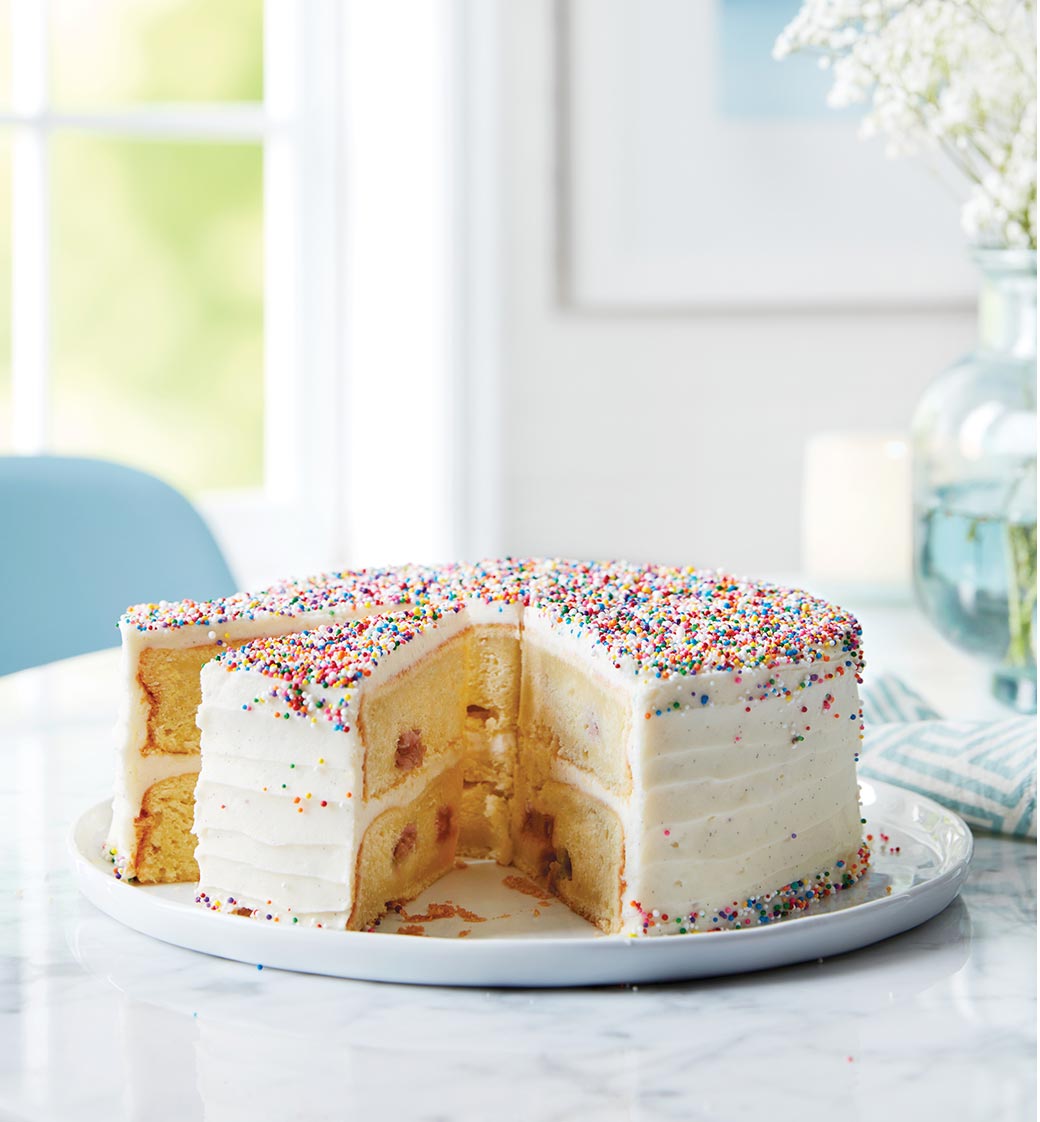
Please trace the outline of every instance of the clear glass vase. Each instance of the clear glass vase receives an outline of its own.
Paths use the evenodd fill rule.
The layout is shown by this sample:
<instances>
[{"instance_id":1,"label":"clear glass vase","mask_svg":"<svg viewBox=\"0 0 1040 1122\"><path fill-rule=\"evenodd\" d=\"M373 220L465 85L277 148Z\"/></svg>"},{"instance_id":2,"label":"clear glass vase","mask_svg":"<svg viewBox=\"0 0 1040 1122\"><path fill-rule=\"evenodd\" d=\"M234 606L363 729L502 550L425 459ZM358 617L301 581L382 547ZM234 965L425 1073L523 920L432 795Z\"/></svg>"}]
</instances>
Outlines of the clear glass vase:
<instances>
[{"instance_id":1,"label":"clear glass vase","mask_svg":"<svg viewBox=\"0 0 1040 1122\"><path fill-rule=\"evenodd\" d=\"M1020 712L1036 712L1036 254L1018 250L979 250L974 256L982 274L979 307L979 347L938 377L923 395L913 419L915 547L914 577L918 600L931 620L952 643L991 666L994 695Z\"/></svg>"}]
</instances>

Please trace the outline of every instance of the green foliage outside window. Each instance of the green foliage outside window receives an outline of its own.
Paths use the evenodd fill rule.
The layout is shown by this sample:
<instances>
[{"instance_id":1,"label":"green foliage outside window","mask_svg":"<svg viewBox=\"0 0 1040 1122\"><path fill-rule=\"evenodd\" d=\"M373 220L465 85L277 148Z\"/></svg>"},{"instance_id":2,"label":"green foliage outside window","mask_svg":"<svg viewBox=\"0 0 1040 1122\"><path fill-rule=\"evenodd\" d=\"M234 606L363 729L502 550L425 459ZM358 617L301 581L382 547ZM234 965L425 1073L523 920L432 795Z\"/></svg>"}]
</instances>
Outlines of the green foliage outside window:
<instances>
[{"instance_id":1,"label":"green foliage outside window","mask_svg":"<svg viewBox=\"0 0 1040 1122\"><path fill-rule=\"evenodd\" d=\"M126 138L61 128L51 135L51 447L58 452L109 456L155 472L189 492L260 485L262 477L263 395L263 160L261 144ZM51 0L51 93L56 112L81 112L177 103L259 101L262 97L262 3L258 0L89 0ZM9 251L10 206L4 160L8 139L0 129L0 449L9 446L9 390L4 393L10 350Z\"/></svg>"}]
</instances>

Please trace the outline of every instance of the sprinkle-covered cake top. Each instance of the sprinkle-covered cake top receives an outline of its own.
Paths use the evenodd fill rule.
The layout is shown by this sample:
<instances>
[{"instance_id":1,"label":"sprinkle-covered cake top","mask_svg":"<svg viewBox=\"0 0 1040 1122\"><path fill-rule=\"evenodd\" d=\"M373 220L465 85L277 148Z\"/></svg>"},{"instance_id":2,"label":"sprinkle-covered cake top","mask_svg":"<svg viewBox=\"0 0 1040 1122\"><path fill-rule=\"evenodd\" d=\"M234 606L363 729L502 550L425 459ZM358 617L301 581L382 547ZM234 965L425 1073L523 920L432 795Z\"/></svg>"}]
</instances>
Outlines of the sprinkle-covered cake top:
<instances>
[{"instance_id":1,"label":"sprinkle-covered cake top","mask_svg":"<svg viewBox=\"0 0 1040 1122\"><path fill-rule=\"evenodd\" d=\"M235 656L227 667L234 669L248 656L263 674L292 679L294 658L318 681L336 659L365 658L364 650L387 652L373 642L386 639L400 645L404 632L379 630L384 620L412 619L411 630L422 630L443 613L474 602L533 605L555 630L582 635L603 649L617 669L659 678L772 667L839 658L857 673L862 669L861 628L852 615L804 592L741 579L715 571L618 562L504 559L469 564L415 565L331 573L301 581L285 581L257 594L239 594L215 601L148 604L129 609L120 622L126 627L149 632L273 617L328 616L332 622L351 612L380 613L367 620L344 624L333 642L322 628L320 641L297 636L253 641L257 654ZM318 642L325 662L314 660Z\"/></svg>"},{"instance_id":2,"label":"sprinkle-covered cake top","mask_svg":"<svg viewBox=\"0 0 1040 1122\"><path fill-rule=\"evenodd\" d=\"M129 607L119 621L120 626L141 631L170 631L192 626L209 627L273 616L289 618L322 613L334 618L339 612L364 611L474 599L486 602L520 603L526 598L528 583L539 562L507 558L474 563L454 563L438 566L409 565L332 572L304 579L281 581L261 591L241 593L206 601L188 600L142 604Z\"/></svg>"},{"instance_id":3,"label":"sprinkle-covered cake top","mask_svg":"<svg viewBox=\"0 0 1040 1122\"><path fill-rule=\"evenodd\" d=\"M419 566L401 566L396 568L333 572L303 579L281 581L261 591L237 593L230 596L204 601L187 600L141 604L129 607L119 621L120 625L146 631L167 631L193 626L209 627L270 616L294 617L318 613L334 614L337 608L360 610L385 607L391 609L421 596L427 582L425 570Z\"/></svg>"},{"instance_id":4,"label":"sprinkle-covered cake top","mask_svg":"<svg viewBox=\"0 0 1040 1122\"><path fill-rule=\"evenodd\" d=\"M274 637L257 639L221 653L214 661L228 671L253 671L278 682L268 695L254 699L254 704L268 704L272 699L277 703L275 716L321 716L331 722L337 731L349 731L351 702L358 684L368 677L393 652L436 627L441 620L463 609L462 602L444 607L429 605L392 613L383 613L335 625ZM332 691L333 697L323 696L322 691Z\"/></svg>"},{"instance_id":5,"label":"sprinkle-covered cake top","mask_svg":"<svg viewBox=\"0 0 1040 1122\"><path fill-rule=\"evenodd\" d=\"M838 607L800 591L740 579L715 571L657 566L584 566L567 563L561 572L542 577L532 598L555 628L585 635L605 650L615 667L662 678L773 667L841 658L856 674L862 670L861 627L855 618Z\"/></svg>"}]
</instances>

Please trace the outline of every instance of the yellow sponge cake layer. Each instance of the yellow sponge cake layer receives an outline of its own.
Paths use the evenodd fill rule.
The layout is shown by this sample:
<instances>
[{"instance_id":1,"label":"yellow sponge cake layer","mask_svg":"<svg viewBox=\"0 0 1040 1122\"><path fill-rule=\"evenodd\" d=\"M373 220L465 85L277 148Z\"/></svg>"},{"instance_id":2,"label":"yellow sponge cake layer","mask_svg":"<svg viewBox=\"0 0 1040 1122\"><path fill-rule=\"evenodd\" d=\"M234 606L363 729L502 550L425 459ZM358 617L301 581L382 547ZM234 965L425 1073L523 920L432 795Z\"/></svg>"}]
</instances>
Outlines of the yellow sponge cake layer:
<instances>
[{"instance_id":1,"label":"yellow sponge cake layer","mask_svg":"<svg viewBox=\"0 0 1040 1122\"><path fill-rule=\"evenodd\" d=\"M139 879L144 883L166 883L198 880L198 869L195 858L196 839L192 831L196 775L194 771L159 780L149 786L143 796L140 812L135 821Z\"/></svg>"},{"instance_id":2,"label":"yellow sponge cake layer","mask_svg":"<svg viewBox=\"0 0 1040 1122\"><path fill-rule=\"evenodd\" d=\"M357 860L356 896L347 929L364 930L375 924L393 902L411 900L453 868L459 831L462 793L462 767L458 764L438 774L410 803L385 809L368 826L362 838Z\"/></svg>"}]
</instances>

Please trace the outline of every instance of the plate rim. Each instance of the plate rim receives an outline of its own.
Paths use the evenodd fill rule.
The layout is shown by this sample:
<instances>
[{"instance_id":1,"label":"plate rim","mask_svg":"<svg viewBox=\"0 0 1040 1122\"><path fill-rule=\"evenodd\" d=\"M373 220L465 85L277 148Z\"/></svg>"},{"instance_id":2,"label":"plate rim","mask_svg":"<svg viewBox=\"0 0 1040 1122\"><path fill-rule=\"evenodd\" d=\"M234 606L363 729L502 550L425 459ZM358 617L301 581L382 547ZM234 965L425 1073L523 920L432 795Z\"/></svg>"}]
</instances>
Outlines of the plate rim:
<instances>
[{"instance_id":1,"label":"plate rim","mask_svg":"<svg viewBox=\"0 0 1040 1122\"><path fill-rule=\"evenodd\" d=\"M862 780L859 787L894 797L909 800L947 821L955 833L953 844L941 852L948 866L929 879L884 896L835 911L792 917L784 922L740 929L709 932L713 948L735 945L748 948L768 939L770 945L802 937L821 928L836 930L847 924L860 925L883 910L889 912L934 898L945 899L941 906L904 927L897 926L880 938L887 938L938 914L956 897L970 867L975 839L960 815L923 794L880 781ZM704 947L705 940L677 937L634 938L625 933L611 934L592 932L586 936L496 936L474 941L435 937L394 941L394 955L407 963L435 959L470 962L515 951L550 950L599 955L612 953L617 946L655 948L634 953L686 958L692 947ZM242 957L205 949L157 934L152 923L144 926L125 915L121 902L139 887L115 878L79 846L78 835L90 819L110 809L110 800L102 800L80 813L67 830L67 845L78 889L94 906L125 926L176 946L243 962L255 962L255 954ZM255 924L249 931L249 941L261 946L332 947L390 950L388 945L371 943L372 937L387 933L304 928L294 929ZM204 921L214 934L221 931L220 924L239 922L238 917L197 910L186 902L148 893L148 908L157 917L172 914L205 930L198 921ZM444 980L431 980L431 984L445 984Z\"/></svg>"}]
</instances>

